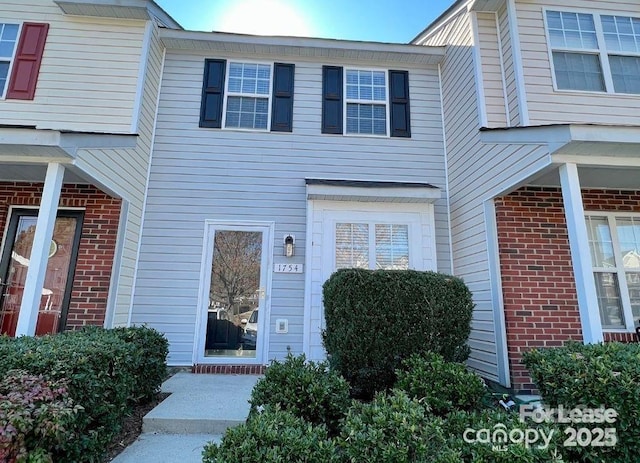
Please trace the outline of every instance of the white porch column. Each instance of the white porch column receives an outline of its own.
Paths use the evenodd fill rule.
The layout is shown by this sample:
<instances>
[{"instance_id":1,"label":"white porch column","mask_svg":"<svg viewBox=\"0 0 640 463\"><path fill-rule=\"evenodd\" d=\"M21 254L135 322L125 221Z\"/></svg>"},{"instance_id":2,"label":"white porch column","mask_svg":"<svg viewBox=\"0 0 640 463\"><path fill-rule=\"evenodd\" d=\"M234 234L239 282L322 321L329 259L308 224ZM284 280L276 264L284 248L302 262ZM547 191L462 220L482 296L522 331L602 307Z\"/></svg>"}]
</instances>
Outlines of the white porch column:
<instances>
[{"instance_id":1,"label":"white porch column","mask_svg":"<svg viewBox=\"0 0 640 463\"><path fill-rule=\"evenodd\" d=\"M578 302L583 334L583 342L587 344L603 342L603 335L592 265L585 217L578 174L577 165L572 163L560 165L559 171L572 259L575 278Z\"/></svg>"},{"instance_id":2,"label":"white porch column","mask_svg":"<svg viewBox=\"0 0 640 463\"><path fill-rule=\"evenodd\" d=\"M64 175L64 166L58 163L49 163L47 169L42 197L40 205L30 258L16 331L16 336L26 335L33 336L35 332L41 298L50 248Z\"/></svg>"}]
</instances>

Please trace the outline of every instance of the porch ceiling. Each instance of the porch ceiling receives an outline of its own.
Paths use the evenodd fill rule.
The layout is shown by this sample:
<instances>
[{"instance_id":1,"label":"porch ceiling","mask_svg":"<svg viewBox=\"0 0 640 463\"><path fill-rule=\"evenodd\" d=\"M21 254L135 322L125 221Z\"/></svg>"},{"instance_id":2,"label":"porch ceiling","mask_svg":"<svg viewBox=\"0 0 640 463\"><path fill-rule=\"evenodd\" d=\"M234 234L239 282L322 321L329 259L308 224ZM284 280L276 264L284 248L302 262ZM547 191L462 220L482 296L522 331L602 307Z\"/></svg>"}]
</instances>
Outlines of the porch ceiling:
<instances>
[{"instance_id":1,"label":"porch ceiling","mask_svg":"<svg viewBox=\"0 0 640 463\"><path fill-rule=\"evenodd\" d=\"M579 166L578 171L581 188L610 189L636 190L640 189L640 167L623 167L601 166ZM545 186L560 187L559 169L555 168L536 177L529 181L528 184L534 186Z\"/></svg>"},{"instance_id":2,"label":"porch ceiling","mask_svg":"<svg viewBox=\"0 0 640 463\"><path fill-rule=\"evenodd\" d=\"M0 160L0 182L44 182L47 166L46 164L24 163L5 163ZM64 183L81 183L79 184L91 183L89 179L86 179L69 169L65 170Z\"/></svg>"}]
</instances>

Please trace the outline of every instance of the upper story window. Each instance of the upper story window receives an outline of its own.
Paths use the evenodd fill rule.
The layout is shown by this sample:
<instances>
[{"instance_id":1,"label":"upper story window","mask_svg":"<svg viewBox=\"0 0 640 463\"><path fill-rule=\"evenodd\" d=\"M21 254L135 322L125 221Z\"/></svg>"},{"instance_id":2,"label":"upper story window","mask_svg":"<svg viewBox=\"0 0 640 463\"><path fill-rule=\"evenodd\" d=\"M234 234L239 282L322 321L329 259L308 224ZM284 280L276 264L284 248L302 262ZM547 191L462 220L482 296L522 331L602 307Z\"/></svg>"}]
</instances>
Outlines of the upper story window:
<instances>
[{"instance_id":1,"label":"upper story window","mask_svg":"<svg viewBox=\"0 0 640 463\"><path fill-rule=\"evenodd\" d=\"M346 77L346 133L353 134L387 135L387 91L386 72L378 71L347 69L345 73Z\"/></svg>"},{"instance_id":2,"label":"upper story window","mask_svg":"<svg viewBox=\"0 0 640 463\"><path fill-rule=\"evenodd\" d=\"M323 76L322 133L337 134L356 134L377 136L410 137L410 119L408 71L391 71L354 69L335 66L323 66Z\"/></svg>"},{"instance_id":3,"label":"upper story window","mask_svg":"<svg viewBox=\"0 0 640 463\"><path fill-rule=\"evenodd\" d=\"M293 64L276 63L272 64L206 59L205 63L199 127L217 128L244 129L250 130L291 132L293 120L293 104L295 68Z\"/></svg>"},{"instance_id":4,"label":"upper story window","mask_svg":"<svg viewBox=\"0 0 640 463\"><path fill-rule=\"evenodd\" d=\"M0 95L4 95L7 82L9 78L9 71L11 66L11 62L14 57L15 48L18 38L18 32L19 26L16 24L12 24L0 23Z\"/></svg>"},{"instance_id":5,"label":"upper story window","mask_svg":"<svg viewBox=\"0 0 640 463\"><path fill-rule=\"evenodd\" d=\"M269 102L271 95L271 65L251 63L230 62L227 84L226 106L224 128L237 128L267 130L269 117Z\"/></svg>"},{"instance_id":6,"label":"upper story window","mask_svg":"<svg viewBox=\"0 0 640 463\"><path fill-rule=\"evenodd\" d=\"M547 10L546 21L554 70L556 87L561 90L571 90L619 93L640 94L640 18L584 13L566 12Z\"/></svg>"}]
</instances>

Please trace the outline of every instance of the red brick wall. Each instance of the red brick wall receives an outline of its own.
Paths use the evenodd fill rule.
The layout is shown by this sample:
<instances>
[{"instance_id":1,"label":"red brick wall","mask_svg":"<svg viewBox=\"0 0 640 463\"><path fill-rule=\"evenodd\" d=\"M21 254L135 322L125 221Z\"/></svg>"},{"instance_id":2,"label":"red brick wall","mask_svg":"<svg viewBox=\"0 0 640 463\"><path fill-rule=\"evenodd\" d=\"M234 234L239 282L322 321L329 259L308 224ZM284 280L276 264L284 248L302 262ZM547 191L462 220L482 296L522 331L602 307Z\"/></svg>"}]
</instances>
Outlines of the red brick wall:
<instances>
[{"instance_id":1,"label":"red brick wall","mask_svg":"<svg viewBox=\"0 0 640 463\"><path fill-rule=\"evenodd\" d=\"M104 321L119 220L121 200L109 196L92 186L88 185L64 184L62 191L59 207L84 208L84 219L72 293L67 319L67 329L74 329L86 325L102 325ZM10 206L39 206L42 193L43 183L0 182L0 230L4 233Z\"/></svg>"},{"instance_id":2,"label":"red brick wall","mask_svg":"<svg viewBox=\"0 0 640 463\"><path fill-rule=\"evenodd\" d=\"M520 363L522 352L535 347L559 346L568 340L583 340L561 191L557 188L524 187L495 201L507 339L512 384L515 389L525 392L533 390L534 386L525 367ZM585 211L596 211L615 210L640 212L640 191L598 190L582 190ZM634 335L615 336L607 334L605 340L633 341Z\"/></svg>"}]
</instances>

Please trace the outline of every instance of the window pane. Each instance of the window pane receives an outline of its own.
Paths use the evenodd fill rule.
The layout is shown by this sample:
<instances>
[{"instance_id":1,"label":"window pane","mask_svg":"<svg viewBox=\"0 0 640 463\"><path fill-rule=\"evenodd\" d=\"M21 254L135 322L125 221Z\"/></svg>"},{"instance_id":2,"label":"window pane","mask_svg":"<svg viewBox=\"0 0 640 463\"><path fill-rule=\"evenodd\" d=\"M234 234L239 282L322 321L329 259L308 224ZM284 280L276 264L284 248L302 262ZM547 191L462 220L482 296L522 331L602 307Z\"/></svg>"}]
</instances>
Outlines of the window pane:
<instances>
[{"instance_id":1,"label":"window pane","mask_svg":"<svg viewBox=\"0 0 640 463\"><path fill-rule=\"evenodd\" d=\"M409 269L408 225L376 224L375 229L376 268L381 269Z\"/></svg>"},{"instance_id":2,"label":"window pane","mask_svg":"<svg viewBox=\"0 0 640 463\"><path fill-rule=\"evenodd\" d=\"M14 24L4 24L0 23L0 57L12 59L17 37L18 26Z\"/></svg>"},{"instance_id":3,"label":"window pane","mask_svg":"<svg viewBox=\"0 0 640 463\"><path fill-rule=\"evenodd\" d=\"M626 275L628 289L631 305L634 322L635 326L640 325L640 273L633 272L628 272Z\"/></svg>"},{"instance_id":4,"label":"window pane","mask_svg":"<svg viewBox=\"0 0 640 463\"><path fill-rule=\"evenodd\" d=\"M587 227L592 260L592 265L597 268L615 268L616 265L614 255L612 239L607 219L604 217L586 217Z\"/></svg>"},{"instance_id":5,"label":"window pane","mask_svg":"<svg viewBox=\"0 0 640 463\"><path fill-rule=\"evenodd\" d=\"M616 93L621 93L640 94L640 57L626 56L620 56L610 55L609 59L614 85L614 89Z\"/></svg>"},{"instance_id":6,"label":"window pane","mask_svg":"<svg viewBox=\"0 0 640 463\"><path fill-rule=\"evenodd\" d=\"M552 47L561 48L593 49L598 49L598 45L593 15L589 14L581 14L565 12L547 11L547 24Z\"/></svg>"},{"instance_id":7,"label":"window pane","mask_svg":"<svg viewBox=\"0 0 640 463\"><path fill-rule=\"evenodd\" d=\"M4 91L4 90L6 83L9 67L9 62L0 62L0 94L1 96Z\"/></svg>"},{"instance_id":8,"label":"window pane","mask_svg":"<svg viewBox=\"0 0 640 463\"><path fill-rule=\"evenodd\" d=\"M231 62L229 66L229 79L228 88L230 92L237 93L243 93L249 95L269 95L271 86L270 76L271 70L269 65L250 63L243 63Z\"/></svg>"},{"instance_id":9,"label":"window pane","mask_svg":"<svg viewBox=\"0 0 640 463\"><path fill-rule=\"evenodd\" d=\"M602 24L605 35L606 46L609 51L623 51L636 53L640 51L640 18L634 18L623 16L616 16L602 15Z\"/></svg>"},{"instance_id":10,"label":"window pane","mask_svg":"<svg viewBox=\"0 0 640 463\"><path fill-rule=\"evenodd\" d=\"M345 223L336 223L336 269L345 268L369 268L369 224Z\"/></svg>"},{"instance_id":11,"label":"window pane","mask_svg":"<svg viewBox=\"0 0 640 463\"><path fill-rule=\"evenodd\" d=\"M380 135L386 135L386 106L365 104L347 103L347 133L371 134Z\"/></svg>"},{"instance_id":12,"label":"window pane","mask_svg":"<svg viewBox=\"0 0 640 463\"><path fill-rule=\"evenodd\" d=\"M381 71L353 70L346 70L347 92L347 99L356 99L374 101L386 101L386 76L385 72Z\"/></svg>"},{"instance_id":13,"label":"window pane","mask_svg":"<svg viewBox=\"0 0 640 463\"><path fill-rule=\"evenodd\" d=\"M556 82L559 89L591 91L605 91L605 85L598 55L577 53L557 52L553 51L553 56L556 78Z\"/></svg>"},{"instance_id":14,"label":"window pane","mask_svg":"<svg viewBox=\"0 0 640 463\"><path fill-rule=\"evenodd\" d=\"M268 100L264 98L229 96L227 99L227 103L225 124L225 128L265 129L267 129L268 115Z\"/></svg>"},{"instance_id":15,"label":"window pane","mask_svg":"<svg viewBox=\"0 0 640 463\"><path fill-rule=\"evenodd\" d=\"M622 261L625 269L631 269L640 271L640 219L628 218L616 218L616 225L618 238L620 246Z\"/></svg>"},{"instance_id":16,"label":"window pane","mask_svg":"<svg viewBox=\"0 0 640 463\"><path fill-rule=\"evenodd\" d=\"M604 273L596 272L594 274L601 319L603 327L614 328L621 328L625 326L621 300L617 276L615 273Z\"/></svg>"}]
</instances>

